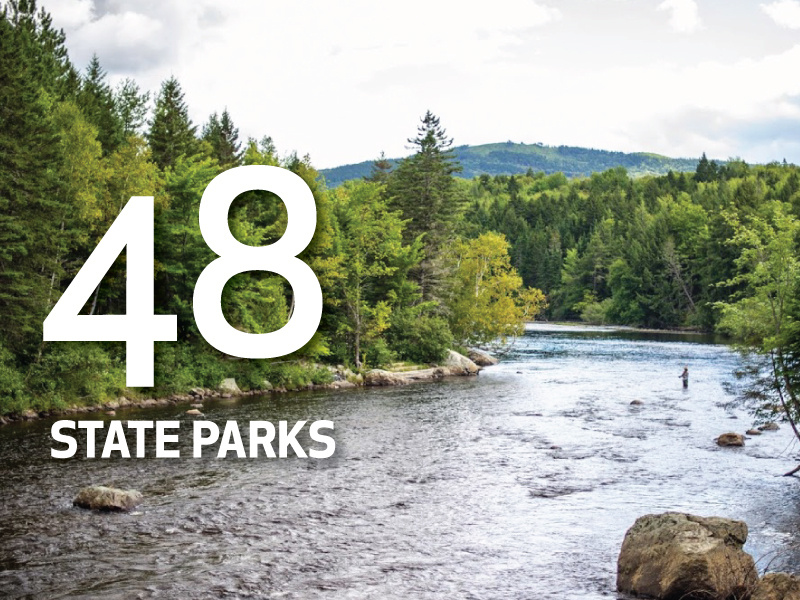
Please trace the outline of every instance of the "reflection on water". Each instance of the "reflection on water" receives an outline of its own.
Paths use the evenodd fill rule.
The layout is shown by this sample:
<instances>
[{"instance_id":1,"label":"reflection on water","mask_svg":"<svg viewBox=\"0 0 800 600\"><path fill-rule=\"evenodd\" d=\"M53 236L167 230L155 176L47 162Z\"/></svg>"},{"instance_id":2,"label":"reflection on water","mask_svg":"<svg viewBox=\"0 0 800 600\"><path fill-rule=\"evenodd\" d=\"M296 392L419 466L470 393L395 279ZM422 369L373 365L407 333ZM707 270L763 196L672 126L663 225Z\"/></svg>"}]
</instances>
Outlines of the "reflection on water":
<instances>
[{"instance_id":1,"label":"reflection on water","mask_svg":"<svg viewBox=\"0 0 800 600\"><path fill-rule=\"evenodd\" d=\"M800 524L800 481L778 476L796 463L797 448L787 427L750 440L744 449L719 449L712 440L721 432L747 430L750 418L728 408L723 385L739 361L727 348L697 337L587 328L535 326L517 345L506 361L476 377L387 389L298 394L207 403L203 412L218 423L234 418L243 426L250 420L334 420L337 451L331 459L74 459L60 462L50 458L49 421L0 428L0 593L11 597L198 598L613 598L617 554L626 529L642 514L674 510L744 519L751 527L747 550L773 569L800 570L800 547L793 537ZM95 514L70 507L77 489L92 482L141 489L148 499L135 514ZM182 455L190 455L190 421L183 406L117 413L117 419L182 419ZM690 368L690 388L685 392L678 377L685 363Z\"/></svg>"}]
</instances>

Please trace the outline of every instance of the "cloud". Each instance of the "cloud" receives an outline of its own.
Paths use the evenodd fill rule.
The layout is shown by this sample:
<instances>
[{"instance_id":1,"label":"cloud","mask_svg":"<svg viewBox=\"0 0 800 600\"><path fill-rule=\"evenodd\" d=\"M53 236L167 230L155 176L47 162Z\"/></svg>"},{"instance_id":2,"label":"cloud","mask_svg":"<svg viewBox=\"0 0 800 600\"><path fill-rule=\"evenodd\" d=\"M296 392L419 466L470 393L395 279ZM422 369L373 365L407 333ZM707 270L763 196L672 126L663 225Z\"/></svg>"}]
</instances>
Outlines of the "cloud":
<instances>
[{"instance_id":1,"label":"cloud","mask_svg":"<svg viewBox=\"0 0 800 600\"><path fill-rule=\"evenodd\" d=\"M671 11L670 26L676 31L682 33L692 33L702 29L702 22L700 18L698 6L696 0L665 0L656 8L660 11Z\"/></svg>"},{"instance_id":2,"label":"cloud","mask_svg":"<svg viewBox=\"0 0 800 600\"><path fill-rule=\"evenodd\" d=\"M760 4L761 9L780 26L790 29L800 29L800 3L796 0L780 0L766 4Z\"/></svg>"},{"instance_id":3,"label":"cloud","mask_svg":"<svg viewBox=\"0 0 800 600\"><path fill-rule=\"evenodd\" d=\"M687 156L742 156L748 160L788 159L800 163L800 147L780 131L797 133L800 105L786 100L800 95L800 79L784 76L800 69L800 47L792 31L775 27L756 4L726 12L726 27L707 28L697 36L674 35L673 30L694 31L702 27L695 2L668 0L652 4L627 0L495 0L491 6L453 0L407 0L389 10L373 0L280 2L200 0L49 0L55 24L66 29L71 58L82 68L96 51L113 84L123 77L134 77L143 89L157 91L162 81L173 74L182 84L193 122L202 124L212 112L228 108L243 138L271 135L281 152L309 153L319 168L369 159L384 150L390 157L403 155L420 117L428 108L438 115L458 144L478 144L506 139Z\"/></svg>"}]
</instances>

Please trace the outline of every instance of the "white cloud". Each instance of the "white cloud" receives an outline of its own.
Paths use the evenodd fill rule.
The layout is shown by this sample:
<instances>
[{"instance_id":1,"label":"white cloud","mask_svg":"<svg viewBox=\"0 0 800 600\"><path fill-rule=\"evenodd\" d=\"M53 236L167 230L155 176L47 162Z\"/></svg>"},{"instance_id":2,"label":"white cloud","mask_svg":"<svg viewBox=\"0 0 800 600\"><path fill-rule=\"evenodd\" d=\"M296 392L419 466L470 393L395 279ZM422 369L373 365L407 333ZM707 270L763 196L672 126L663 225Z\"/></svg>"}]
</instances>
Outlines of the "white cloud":
<instances>
[{"instance_id":1,"label":"white cloud","mask_svg":"<svg viewBox=\"0 0 800 600\"><path fill-rule=\"evenodd\" d=\"M800 29L800 3L796 0L780 0L766 4L759 4L762 10L779 25L791 29Z\"/></svg>"},{"instance_id":2,"label":"white cloud","mask_svg":"<svg viewBox=\"0 0 800 600\"><path fill-rule=\"evenodd\" d=\"M699 13L699 9L696 0L664 0L657 8L661 11L671 11L670 26L676 31L682 33L692 33L702 29L702 22Z\"/></svg>"},{"instance_id":3,"label":"white cloud","mask_svg":"<svg viewBox=\"0 0 800 600\"><path fill-rule=\"evenodd\" d=\"M91 20L94 6L92 0L53 0L47 4L47 10L53 14L57 15L57 23L59 27L70 29L81 25Z\"/></svg>"},{"instance_id":4,"label":"white cloud","mask_svg":"<svg viewBox=\"0 0 800 600\"><path fill-rule=\"evenodd\" d=\"M509 140L583 146L625 151L653 151L668 155L698 156L704 150L717 159L737 154L749 160L789 159L800 163L800 144L790 143L783 130L800 135L790 124L800 118L800 81L783 75L800 70L800 47L793 32L772 26L757 3L728 14L727 29L702 27L695 2L659 0L665 18L672 17L672 28L665 27L651 3L614 0L495 0L491 6L452 0L407 0L389 10L373 0L287 2L254 0L225 3L215 0L49 0L56 26L65 27L71 56L78 66L84 66L95 51L114 82L132 76L146 89L157 91L161 82L172 74L181 81L193 121L199 125L214 111L229 110L243 137L271 135L281 152L308 153L319 168L374 158L383 150L391 157L407 154L405 139L413 135L420 115L430 108L460 145ZM701 32L689 37L674 35L672 29Z\"/></svg>"}]
</instances>

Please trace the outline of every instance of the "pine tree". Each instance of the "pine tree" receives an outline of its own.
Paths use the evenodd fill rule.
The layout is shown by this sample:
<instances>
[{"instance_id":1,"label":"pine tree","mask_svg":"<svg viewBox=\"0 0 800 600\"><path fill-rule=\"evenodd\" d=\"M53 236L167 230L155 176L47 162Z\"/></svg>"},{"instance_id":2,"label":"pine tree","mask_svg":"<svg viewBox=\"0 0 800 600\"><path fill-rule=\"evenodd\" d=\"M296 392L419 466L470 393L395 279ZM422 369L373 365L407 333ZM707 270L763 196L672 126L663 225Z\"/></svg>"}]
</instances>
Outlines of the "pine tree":
<instances>
[{"instance_id":1,"label":"pine tree","mask_svg":"<svg viewBox=\"0 0 800 600\"><path fill-rule=\"evenodd\" d=\"M0 14L0 333L3 345L21 354L41 341L41 326L52 289L52 278L61 239L54 215L60 214L58 183L54 176L52 167L56 160L57 136L49 116L49 102L41 92L47 75L36 58L43 53L31 37L28 25L22 26L10 19L6 8Z\"/></svg>"},{"instance_id":2,"label":"pine tree","mask_svg":"<svg viewBox=\"0 0 800 600\"><path fill-rule=\"evenodd\" d=\"M101 66L97 55L93 55L80 86L77 102L88 122L95 126L99 132L97 136L102 146L104 155L107 155L117 149L124 139L123 125L117 112L114 95L106 80L107 74Z\"/></svg>"},{"instance_id":3,"label":"pine tree","mask_svg":"<svg viewBox=\"0 0 800 600\"><path fill-rule=\"evenodd\" d=\"M117 117L121 125L124 136L127 137L131 135L139 134L145 122L147 111L147 105L150 99L150 92L141 93L139 85L133 79L127 78L120 83L114 93L114 101Z\"/></svg>"},{"instance_id":4,"label":"pine tree","mask_svg":"<svg viewBox=\"0 0 800 600\"><path fill-rule=\"evenodd\" d=\"M153 161L162 169L174 166L179 157L192 155L196 148L195 131L196 127L192 124L180 85L175 77L171 77L162 83L162 87L156 100L155 111L147 137L151 148Z\"/></svg>"},{"instance_id":5,"label":"pine tree","mask_svg":"<svg viewBox=\"0 0 800 600\"><path fill-rule=\"evenodd\" d=\"M709 161L706 156L705 151L701 157L696 168L695 181L700 182L708 182L715 181L718 176L718 168L715 161Z\"/></svg>"},{"instance_id":6,"label":"pine tree","mask_svg":"<svg viewBox=\"0 0 800 600\"><path fill-rule=\"evenodd\" d=\"M211 145L213 152L212 156L216 158L221 166L225 169L241 164L243 153L241 149L241 143L238 138L238 130L235 126L226 108L220 117L216 112L211 115L208 122L203 128L202 139L206 141Z\"/></svg>"},{"instance_id":7,"label":"pine tree","mask_svg":"<svg viewBox=\"0 0 800 600\"><path fill-rule=\"evenodd\" d=\"M4 3L2 13L13 29L15 38L20 49L28 59L27 69L30 77L53 98L65 98L76 91L77 73L69 60L65 42L64 31L53 29L51 16L42 8L37 11L37 0L10 0Z\"/></svg>"},{"instance_id":8,"label":"pine tree","mask_svg":"<svg viewBox=\"0 0 800 600\"><path fill-rule=\"evenodd\" d=\"M405 234L407 244L422 235L426 257L415 274L425 300L437 298L442 276L440 254L443 245L454 236L454 225L462 211L463 199L452 175L462 170L452 149L453 139L448 137L445 129L441 127L439 119L428 110L419 125L417 137L408 139L416 153L402 161L389 177L387 192L392 209L401 211L403 218L408 221Z\"/></svg>"},{"instance_id":9,"label":"pine tree","mask_svg":"<svg viewBox=\"0 0 800 600\"><path fill-rule=\"evenodd\" d=\"M387 183L394 164L385 157L385 153L381 151L379 158L374 161L370 175L364 177L364 180L384 184Z\"/></svg>"}]
</instances>

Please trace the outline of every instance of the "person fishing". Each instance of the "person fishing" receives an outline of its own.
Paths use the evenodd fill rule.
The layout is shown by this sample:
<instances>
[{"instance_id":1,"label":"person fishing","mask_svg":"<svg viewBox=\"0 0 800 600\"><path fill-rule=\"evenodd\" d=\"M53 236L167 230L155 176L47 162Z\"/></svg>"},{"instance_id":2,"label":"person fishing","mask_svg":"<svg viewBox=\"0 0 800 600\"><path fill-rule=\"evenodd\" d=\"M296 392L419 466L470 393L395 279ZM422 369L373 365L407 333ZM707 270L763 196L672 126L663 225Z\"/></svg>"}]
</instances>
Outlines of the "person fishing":
<instances>
[{"instance_id":1,"label":"person fishing","mask_svg":"<svg viewBox=\"0 0 800 600\"><path fill-rule=\"evenodd\" d=\"M689 376L688 366L685 366L683 371L681 375L679 377L682 379L683 383L683 388L688 388L688 384Z\"/></svg>"}]
</instances>

